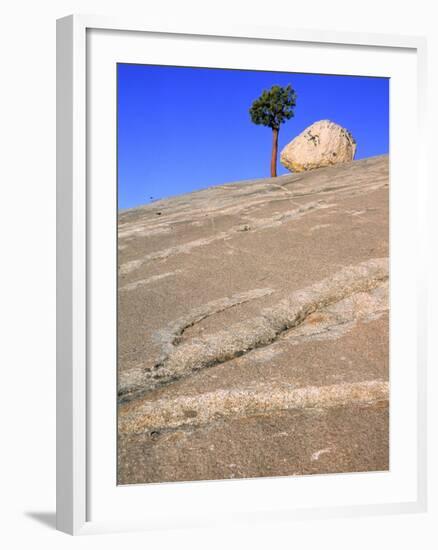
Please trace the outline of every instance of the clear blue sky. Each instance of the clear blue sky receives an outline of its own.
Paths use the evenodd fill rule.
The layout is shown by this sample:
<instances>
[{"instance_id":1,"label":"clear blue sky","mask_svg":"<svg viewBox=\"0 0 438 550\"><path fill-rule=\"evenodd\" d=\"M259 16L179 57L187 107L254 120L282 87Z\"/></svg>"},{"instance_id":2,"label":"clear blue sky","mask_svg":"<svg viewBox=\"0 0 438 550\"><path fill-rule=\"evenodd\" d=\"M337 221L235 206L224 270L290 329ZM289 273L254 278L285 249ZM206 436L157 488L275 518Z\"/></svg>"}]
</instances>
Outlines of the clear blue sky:
<instances>
[{"instance_id":1,"label":"clear blue sky","mask_svg":"<svg viewBox=\"0 0 438 550\"><path fill-rule=\"evenodd\" d=\"M151 198L158 199L228 182L269 176L272 133L269 128L255 125L251 122L248 111L251 104L263 90L275 84L284 85L291 84L297 94L297 104L294 117L281 126L279 137L279 151L298 134L315 121L329 119L349 129L358 143L356 159L389 153L389 79L378 78L286 73L118 64L118 179L119 209L127 208L150 202ZM278 175L289 172L278 163Z\"/></svg>"}]
</instances>

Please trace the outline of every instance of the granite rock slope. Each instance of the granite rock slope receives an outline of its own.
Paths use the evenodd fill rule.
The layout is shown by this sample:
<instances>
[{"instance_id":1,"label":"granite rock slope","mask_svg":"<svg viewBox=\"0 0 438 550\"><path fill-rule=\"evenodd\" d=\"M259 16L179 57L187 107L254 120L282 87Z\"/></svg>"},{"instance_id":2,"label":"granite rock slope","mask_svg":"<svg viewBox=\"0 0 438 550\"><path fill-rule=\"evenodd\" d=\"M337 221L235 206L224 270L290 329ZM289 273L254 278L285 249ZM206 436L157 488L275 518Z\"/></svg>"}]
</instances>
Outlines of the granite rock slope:
<instances>
[{"instance_id":1,"label":"granite rock slope","mask_svg":"<svg viewBox=\"0 0 438 550\"><path fill-rule=\"evenodd\" d=\"M120 213L118 225L119 244L118 311L118 410L119 448L118 481L123 484L183 480L212 479L379 470L388 469L388 157L382 156L277 178L232 183L168 199Z\"/></svg>"}]
</instances>

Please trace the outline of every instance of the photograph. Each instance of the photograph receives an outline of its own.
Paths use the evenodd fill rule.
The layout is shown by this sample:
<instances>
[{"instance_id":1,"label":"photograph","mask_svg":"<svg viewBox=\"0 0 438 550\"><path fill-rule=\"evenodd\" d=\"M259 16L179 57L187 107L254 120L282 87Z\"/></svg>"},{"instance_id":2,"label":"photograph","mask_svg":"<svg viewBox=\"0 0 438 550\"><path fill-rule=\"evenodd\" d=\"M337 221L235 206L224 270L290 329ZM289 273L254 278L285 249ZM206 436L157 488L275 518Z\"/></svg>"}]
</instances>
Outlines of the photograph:
<instances>
[{"instance_id":1,"label":"photograph","mask_svg":"<svg viewBox=\"0 0 438 550\"><path fill-rule=\"evenodd\" d=\"M119 485L388 471L390 467L389 444L390 377L389 372L389 136L390 78L370 76L117 63L117 381L117 481Z\"/></svg>"}]
</instances>

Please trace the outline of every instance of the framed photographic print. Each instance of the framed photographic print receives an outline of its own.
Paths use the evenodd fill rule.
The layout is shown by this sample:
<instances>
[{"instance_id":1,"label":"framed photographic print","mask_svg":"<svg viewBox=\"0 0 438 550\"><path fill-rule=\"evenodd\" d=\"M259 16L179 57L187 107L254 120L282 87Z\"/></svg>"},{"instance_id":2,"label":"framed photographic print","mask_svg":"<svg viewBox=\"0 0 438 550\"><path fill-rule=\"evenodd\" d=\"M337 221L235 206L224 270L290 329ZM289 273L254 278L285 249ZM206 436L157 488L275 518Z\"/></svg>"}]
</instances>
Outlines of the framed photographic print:
<instances>
[{"instance_id":1,"label":"framed photographic print","mask_svg":"<svg viewBox=\"0 0 438 550\"><path fill-rule=\"evenodd\" d=\"M425 299L423 239L426 184L421 160L424 107L424 41L418 38L357 35L277 29L153 29L143 24L101 18L74 16L58 20L58 316L57 499L58 529L71 533L213 524L223 522L424 510L426 499L425 432L425 321L421 313Z\"/></svg>"}]
</instances>

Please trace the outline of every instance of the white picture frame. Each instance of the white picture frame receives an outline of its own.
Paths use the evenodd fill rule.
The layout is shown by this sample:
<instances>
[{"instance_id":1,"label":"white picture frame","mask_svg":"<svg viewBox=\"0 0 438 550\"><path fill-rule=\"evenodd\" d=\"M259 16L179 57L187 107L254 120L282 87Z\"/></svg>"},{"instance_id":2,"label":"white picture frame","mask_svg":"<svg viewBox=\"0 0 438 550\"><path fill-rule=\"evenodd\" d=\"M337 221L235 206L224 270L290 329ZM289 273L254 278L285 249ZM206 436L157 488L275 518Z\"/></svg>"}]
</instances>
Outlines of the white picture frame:
<instances>
[{"instance_id":1,"label":"white picture frame","mask_svg":"<svg viewBox=\"0 0 438 550\"><path fill-rule=\"evenodd\" d=\"M140 22L102 17L74 15L58 20L57 25L57 529L73 534L194 525L207 525L221 522L308 518L424 511L426 507L426 336L425 316L419 314L426 304L425 218L426 209L426 181L423 154L425 108L426 40L416 37L340 33L321 31L302 31L283 28L183 28L167 27L153 28ZM257 506L256 494L265 491L279 491L279 483L285 483L284 479L222 482L206 482L154 485L138 502L154 501L157 508L155 516L146 510L135 518L118 513L133 499L126 488L102 489L111 474L97 482L93 446L99 414L95 414L97 367L92 373L94 332L90 320L93 280L90 268L94 246L91 241L96 217L101 215L111 225L115 213L114 194L110 193L97 212L93 205L90 181L95 178L92 157L96 152L90 134L90 88L92 81L104 83L104 76L96 68L99 61L91 51L105 50L107 56L117 38L129 34L138 45L142 37L158 37L184 43L201 39L206 47L211 43L211 55L218 39L232 51L239 44L261 44L265 47L294 44L307 48L363 48L363 56L372 55L375 60L384 54L398 53L393 67L403 62L400 56L404 53L411 59L410 87L417 100L410 120L418 146L411 156L411 175L415 181L410 193L417 205L413 218L417 220L405 252L397 248L396 236L391 234L392 251L411 269L403 277L409 278L410 306L416 318L416 329L405 362L412 375L400 388L411 387L409 397L415 410L409 442L412 459L408 466L413 481L402 497L387 498L386 493L381 499L341 501L330 504L321 500L300 505L283 503L265 510ZM195 501L201 499L204 510L213 490L216 498L238 500L241 492L243 508L200 514ZM165 514L165 505L160 510L160 499L172 501L187 497L188 490L192 492L192 508L178 516L177 510ZM89 514L94 505L89 491L94 482L93 492L101 491L100 502L116 498L121 504L98 514ZM390 202L396 220L403 217L403 200ZM326 479L313 482L305 477L298 481L302 488L307 484L323 483L330 492L334 485ZM107 403L117 399L105 381L101 386ZM391 178L402 177L395 157L391 156ZM110 414L104 431L112 438L116 428ZM181 65L181 58L169 47L165 58ZM94 30L105 36L102 46L89 38ZM135 44L126 46L121 59L125 62ZM415 263L405 256L415 249L418 257ZM335 73L340 70L334 64L327 61L327 69ZM397 120L391 119L391 131L397 135ZM108 160L108 152L102 144L102 156ZM107 470L99 456L102 473ZM109 139L114 137L112 122ZM114 281L115 271L107 276ZM108 471L113 467L110 459Z\"/></svg>"}]
</instances>

